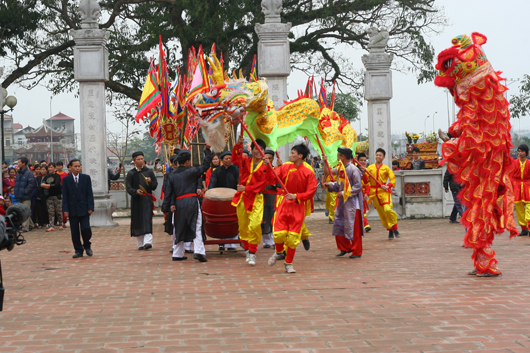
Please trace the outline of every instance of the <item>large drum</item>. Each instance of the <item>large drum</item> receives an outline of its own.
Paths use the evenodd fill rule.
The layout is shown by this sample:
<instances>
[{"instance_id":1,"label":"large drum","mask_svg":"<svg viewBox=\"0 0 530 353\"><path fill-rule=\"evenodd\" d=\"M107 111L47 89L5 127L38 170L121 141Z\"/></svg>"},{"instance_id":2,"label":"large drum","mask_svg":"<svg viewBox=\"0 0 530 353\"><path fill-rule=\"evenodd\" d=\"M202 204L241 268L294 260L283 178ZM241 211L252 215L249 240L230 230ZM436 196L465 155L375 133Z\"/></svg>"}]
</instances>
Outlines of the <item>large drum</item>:
<instances>
[{"instance_id":1,"label":"large drum","mask_svg":"<svg viewBox=\"0 0 530 353\"><path fill-rule=\"evenodd\" d=\"M204 219L203 227L206 235L213 238L220 239L232 238L238 235L238 220L236 211L236 207L232 206L231 202L236 192L236 190L228 188L215 188L209 190L205 193L202 205L203 221Z\"/></svg>"}]
</instances>

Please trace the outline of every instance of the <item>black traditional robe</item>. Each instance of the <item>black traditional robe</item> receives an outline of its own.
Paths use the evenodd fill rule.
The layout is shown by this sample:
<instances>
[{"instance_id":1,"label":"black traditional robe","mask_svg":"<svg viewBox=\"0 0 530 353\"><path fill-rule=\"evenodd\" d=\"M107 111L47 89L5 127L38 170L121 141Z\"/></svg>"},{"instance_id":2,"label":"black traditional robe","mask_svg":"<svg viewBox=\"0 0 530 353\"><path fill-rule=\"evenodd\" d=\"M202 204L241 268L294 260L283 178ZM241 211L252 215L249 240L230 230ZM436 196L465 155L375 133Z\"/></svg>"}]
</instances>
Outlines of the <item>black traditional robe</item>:
<instances>
[{"instance_id":1,"label":"black traditional robe","mask_svg":"<svg viewBox=\"0 0 530 353\"><path fill-rule=\"evenodd\" d=\"M151 196L138 195L136 190L139 190L141 185L151 195L158 185L156 176L152 170L144 166L139 172L135 167L128 172L126 178L126 189L131 198L131 236L134 237L141 236L147 234L152 233L153 203L153 200ZM147 178L151 178L151 181L148 186L144 179L140 174L142 174Z\"/></svg>"},{"instance_id":2,"label":"black traditional robe","mask_svg":"<svg viewBox=\"0 0 530 353\"><path fill-rule=\"evenodd\" d=\"M198 167L187 168L183 166L179 166L170 176L167 192L164 200L164 204L172 206L176 206L175 223L175 233L176 235L175 244L179 242L192 242L195 238L197 233L196 224L200 206L196 194L198 186L198 180L204 172L209 169L211 158L211 150L205 150L205 156L203 164ZM195 195L178 199L176 198L186 195Z\"/></svg>"},{"instance_id":3,"label":"black traditional robe","mask_svg":"<svg viewBox=\"0 0 530 353\"><path fill-rule=\"evenodd\" d=\"M216 168L212 175L210 179L209 189L222 187L225 188L231 188L237 190L237 185L239 181L239 168L232 164L227 168L223 165Z\"/></svg>"}]
</instances>

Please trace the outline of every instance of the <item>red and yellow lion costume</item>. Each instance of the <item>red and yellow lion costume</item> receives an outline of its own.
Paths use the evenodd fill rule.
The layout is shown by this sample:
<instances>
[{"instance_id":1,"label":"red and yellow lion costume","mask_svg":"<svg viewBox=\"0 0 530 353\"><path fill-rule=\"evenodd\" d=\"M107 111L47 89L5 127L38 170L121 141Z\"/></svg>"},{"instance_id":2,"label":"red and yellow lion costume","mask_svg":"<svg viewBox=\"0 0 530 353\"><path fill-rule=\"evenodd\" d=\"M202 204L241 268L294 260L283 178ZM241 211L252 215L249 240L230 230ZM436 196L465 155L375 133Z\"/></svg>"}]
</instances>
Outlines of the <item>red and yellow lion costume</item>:
<instances>
[{"instance_id":1,"label":"red and yellow lion costume","mask_svg":"<svg viewBox=\"0 0 530 353\"><path fill-rule=\"evenodd\" d=\"M472 33L471 37L466 35L458 36L452 39L453 46L439 53L436 68L439 72L435 80L435 85L448 88L453 96L456 104L461 108L457 116L457 120L449 129L449 134L455 139L445 142L442 146L443 162L448 163L448 169L454 176L456 181L464 186L459 196L466 209L460 221L467 229L464 241L465 246L474 248L473 258L476 271L478 275L500 275L495 254L491 247L495 234L503 233L506 228L512 237L518 233L513 215L514 205L513 190L509 175L512 169L512 160L510 156L511 140L508 103L503 93L508 89L501 84L500 72L495 72L486 57L481 47L488 40L483 34Z\"/></svg>"}]
</instances>

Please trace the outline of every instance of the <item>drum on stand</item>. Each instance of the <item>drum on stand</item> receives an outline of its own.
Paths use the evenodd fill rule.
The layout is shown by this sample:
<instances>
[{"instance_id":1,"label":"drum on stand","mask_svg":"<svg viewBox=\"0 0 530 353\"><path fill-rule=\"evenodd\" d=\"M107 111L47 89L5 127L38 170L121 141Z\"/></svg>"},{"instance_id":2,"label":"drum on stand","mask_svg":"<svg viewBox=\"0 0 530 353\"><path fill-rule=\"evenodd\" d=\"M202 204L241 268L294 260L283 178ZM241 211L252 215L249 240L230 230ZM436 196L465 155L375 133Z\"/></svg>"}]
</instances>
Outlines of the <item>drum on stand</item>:
<instances>
[{"instance_id":1,"label":"drum on stand","mask_svg":"<svg viewBox=\"0 0 530 353\"><path fill-rule=\"evenodd\" d=\"M215 244L240 243L239 239L227 239L237 236L239 232L238 227L238 221L236 207L232 206L231 202L237 190L229 188L215 188L209 190L205 193L202 205L203 221L203 227L207 236L218 240L206 240L204 244Z\"/></svg>"}]
</instances>

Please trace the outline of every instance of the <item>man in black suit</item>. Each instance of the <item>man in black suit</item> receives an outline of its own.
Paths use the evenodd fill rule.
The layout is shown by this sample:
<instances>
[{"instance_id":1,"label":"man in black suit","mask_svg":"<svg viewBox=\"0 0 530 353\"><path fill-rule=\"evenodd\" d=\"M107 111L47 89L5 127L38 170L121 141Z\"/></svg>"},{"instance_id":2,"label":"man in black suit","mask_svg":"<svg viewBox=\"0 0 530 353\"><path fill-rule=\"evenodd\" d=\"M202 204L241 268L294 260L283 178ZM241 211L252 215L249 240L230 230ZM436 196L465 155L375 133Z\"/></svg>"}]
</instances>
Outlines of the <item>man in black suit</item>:
<instances>
[{"instance_id":1,"label":"man in black suit","mask_svg":"<svg viewBox=\"0 0 530 353\"><path fill-rule=\"evenodd\" d=\"M63 198L62 202L64 214L69 217L72 241L74 246L75 252L72 258L78 258L83 257L84 250L88 256L92 256L91 244L90 240L92 235L90 224L90 216L94 210L94 200L91 179L89 175L81 174L81 165L79 159L75 159L70 162L72 174L67 175L63 180L62 193L63 191ZM80 234L84 242L81 243Z\"/></svg>"}]
</instances>

